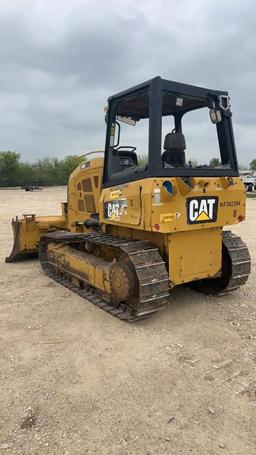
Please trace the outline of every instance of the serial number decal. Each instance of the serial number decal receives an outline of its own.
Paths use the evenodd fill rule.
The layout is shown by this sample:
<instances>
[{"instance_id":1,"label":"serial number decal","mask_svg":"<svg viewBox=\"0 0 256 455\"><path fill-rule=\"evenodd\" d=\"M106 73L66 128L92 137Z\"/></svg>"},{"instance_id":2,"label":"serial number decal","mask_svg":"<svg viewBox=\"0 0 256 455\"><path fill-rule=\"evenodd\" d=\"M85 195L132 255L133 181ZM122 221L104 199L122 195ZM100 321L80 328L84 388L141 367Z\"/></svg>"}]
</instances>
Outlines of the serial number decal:
<instances>
[{"instance_id":1,"label":"serial number decal","mask_svg":"<svg viewBox=\"0 0 256 455\"><path fill-rule=\"evenodd\" d=\"M218 197L203 197L187 198L187 220L188 224L207 223L214 222L217 220L218 206Z\"/></svg>"},{"instance_id":2,"label":"serial number decal","mask_svg":"<svg viewBox=\"0 0 256 455\"><path fill-rule=\"evenodd\" d=\"M225 207L229 207L240 206L240 200L235 200L233 201L226 201L220 202L220 206L221 208Z\"/></svg>"},{"instance_id":3,"label":"serial number decal","mask_svg":"<svg viewBox=\"0 0 256 455\"><path fill-rule=\"evenodd\" d=\"M104 218L110 219L113 220L119 220L122 215L126 215L127 213L127 199L125 198L121 198L121 199L109 201L104 203Z\"/></svg>"}]
</instances>

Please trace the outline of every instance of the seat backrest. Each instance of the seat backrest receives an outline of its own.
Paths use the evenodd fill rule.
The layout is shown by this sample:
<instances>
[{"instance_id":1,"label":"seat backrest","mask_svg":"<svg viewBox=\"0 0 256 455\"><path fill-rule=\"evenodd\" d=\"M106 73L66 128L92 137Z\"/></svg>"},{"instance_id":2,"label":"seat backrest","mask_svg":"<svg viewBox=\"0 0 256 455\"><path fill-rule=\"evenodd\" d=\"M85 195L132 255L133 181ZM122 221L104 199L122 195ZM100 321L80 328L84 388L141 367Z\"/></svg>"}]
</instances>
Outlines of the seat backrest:
<instances>
[{"instance_id":1,"label":"seat backrest","mask_svg":"<svg viewBox=\"0 0 256 455\"><path fill-rule=\"evenodd\" d=\"M168 133L165 137L164 146L164 150L171 151L184 151L186 148L186 144L184 135L180 132L170 132L172 133Z\"/></svg>"},{"instance_id":2,"label":"seat backrest","mask_svg":"<svg viewBox=\"0 0 256 455\"><path fill-rule=\"evenodd\" d=\"M185 166L186 162L185 155L186 144L184 135L180 132L172 132L165 135L164 148L164 152L162 156L162 161L173 167L181 167Z\"/></svg>"}]
</instances>

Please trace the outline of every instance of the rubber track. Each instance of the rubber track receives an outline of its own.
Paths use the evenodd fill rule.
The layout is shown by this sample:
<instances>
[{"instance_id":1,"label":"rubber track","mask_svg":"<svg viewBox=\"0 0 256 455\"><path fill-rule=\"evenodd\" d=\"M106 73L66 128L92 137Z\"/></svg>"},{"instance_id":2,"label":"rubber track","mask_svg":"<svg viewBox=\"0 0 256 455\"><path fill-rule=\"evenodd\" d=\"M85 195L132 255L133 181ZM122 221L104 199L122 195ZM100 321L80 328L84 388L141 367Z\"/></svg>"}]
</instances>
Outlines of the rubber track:
<instances>
[{"instance_id":1,"label":"rubber track","mask_svg":"<svg viewBox=\"0 0 256 455\"><path fill-rule=\"evenodd\" d=\"M154 313L162 308L167 302L169 295L169 282L165 264L156 247L147 241L136 240L112 236L100 233L92 233L88 234L72 233L65 231L55 231L57 232L47 234L41 238L38 252L41 265L46 274L53 279L107 312L120 319L132 322L139 321L150 317ZM83 288L78 288L64 276L56 271L56 269L48 262L47 251L47 245L52 242L72 245L87 242L95 245L108 246L112 247L127 255L135 268L139 284L139 294L140 298L139 302L134 308L130 308L123 304L118 307L102 299L97 290L88 284Z\"/></svg>"}]
</instances>

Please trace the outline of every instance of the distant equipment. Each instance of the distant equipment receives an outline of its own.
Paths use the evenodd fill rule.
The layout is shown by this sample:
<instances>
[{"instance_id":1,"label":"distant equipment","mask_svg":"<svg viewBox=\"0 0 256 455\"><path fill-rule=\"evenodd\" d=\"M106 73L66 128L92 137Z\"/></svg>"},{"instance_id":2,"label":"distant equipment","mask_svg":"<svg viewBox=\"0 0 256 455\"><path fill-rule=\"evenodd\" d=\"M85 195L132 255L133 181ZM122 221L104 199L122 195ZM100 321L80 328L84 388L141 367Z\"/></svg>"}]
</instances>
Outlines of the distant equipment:
<instances>
[{"instance_id":1,"label":"distant equipment","mask_svg":"<svg viewBox=\"0 0 256 455\"><path fill-rule=\"evenodd\" d=\"M252 174L254 173L250 173L247 171L249 173L246 173L243 171L244 172L240 172L241 177L245 187L246 191L251 192L254 190L256 190L256 175Z\"/></svg>"},{"instance_id":2,"label":"distant equipment","mask_svg":"<svg viewBox=\"0 0 256 455\"><path fill-rule=\"evenodd\" d=\"M21 187L23 189L28 192L31 191L41 191L42 189L41 187L33 185L25 185Z\"/></svg>"}]
</instances>

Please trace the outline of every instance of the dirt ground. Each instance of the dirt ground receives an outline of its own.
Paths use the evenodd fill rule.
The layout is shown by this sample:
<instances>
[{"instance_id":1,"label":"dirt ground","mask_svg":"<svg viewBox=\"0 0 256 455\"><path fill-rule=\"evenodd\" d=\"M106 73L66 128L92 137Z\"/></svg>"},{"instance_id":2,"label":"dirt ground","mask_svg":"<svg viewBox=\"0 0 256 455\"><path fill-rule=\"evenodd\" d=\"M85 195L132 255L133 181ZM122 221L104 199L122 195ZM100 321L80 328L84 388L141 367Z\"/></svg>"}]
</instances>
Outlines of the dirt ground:
<instances>
[{"instance_id":1,"label":"dirt ground","mask_svg":"<svg viewBox=\"0 0 256 455\"><path fill-rule=\"evenodd\" d=\"M90 304L45 276L36 260L11 264L3 263L12 246L11 217L24 213L51 214L60 213L60 201L65 199L65 188L55 188L31 193L20 190L0 190L0 420L0 453L4 455L17 454L81 455L85 454L110 455L136 454L205 455L225 454L240 455L256 454L256 279L256 199L247 199L248 220L234 227L233 231L241 235L249 246L252 258L252 273L247 285L222 299L204 296L186 288L179 288L172 292L169 306L150 320L133 325L122 322Z\"/></svg>"}]
</instances>

